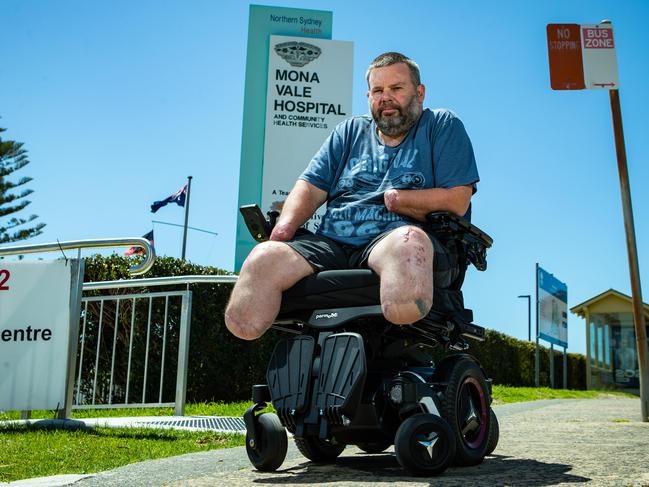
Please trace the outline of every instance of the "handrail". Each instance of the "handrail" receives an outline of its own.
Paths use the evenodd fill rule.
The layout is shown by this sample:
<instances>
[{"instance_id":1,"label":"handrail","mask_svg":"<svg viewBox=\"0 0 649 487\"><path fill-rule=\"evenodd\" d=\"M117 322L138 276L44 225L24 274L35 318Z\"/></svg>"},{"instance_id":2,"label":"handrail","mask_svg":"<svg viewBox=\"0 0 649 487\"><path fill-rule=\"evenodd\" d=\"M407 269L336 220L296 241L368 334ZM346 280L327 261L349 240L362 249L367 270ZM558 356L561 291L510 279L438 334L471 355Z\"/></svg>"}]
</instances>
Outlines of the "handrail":
<instances>
[{"instance_id":1,"label":"handrail","mask_svg":"<svg viewBox=\"0 0 649 487\"><path fill-rule=\"evenodd\" d=\"M156 256L154 248L149 241L143 238L135 237L127 237L123 238L95 239L70 241L41 244L35 244L0 248L0 257L4 256L68 250L73 249L93 248L127 246L140 247L144 249L145 253L145 257L142 263L129 267L129 272L134 275L141 275L147 272L153 266Z\"/></svg>"},{"instance_id":2,"label":"handrail","mask_svg":"<svg viewBox=\"0 0 649 487\"><path fill-rule=\"evenodd\" d=\"M150 287L177 284L209 283L226 284L231 284L237 282L238 275L189 275L187 276L159 277L155 278L133 279L129 280L125 279L120 280L92 282L83 284L83 291L106 289L126 288L135 287Z\"/></svg>"}]
</instances>

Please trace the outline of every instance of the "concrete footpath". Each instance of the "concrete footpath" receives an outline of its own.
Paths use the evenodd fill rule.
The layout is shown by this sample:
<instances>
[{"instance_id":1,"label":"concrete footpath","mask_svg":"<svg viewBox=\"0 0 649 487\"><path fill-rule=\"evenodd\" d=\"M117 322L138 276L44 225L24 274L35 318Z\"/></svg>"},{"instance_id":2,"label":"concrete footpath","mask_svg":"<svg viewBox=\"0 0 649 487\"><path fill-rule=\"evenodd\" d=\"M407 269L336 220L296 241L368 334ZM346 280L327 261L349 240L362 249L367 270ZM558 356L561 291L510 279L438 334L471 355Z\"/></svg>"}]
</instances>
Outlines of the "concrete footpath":
<instances>
[{"instance_id":1,"label":"concrete footpath","mask_svg":"<svg viewBox=\"0 0 649 487\"><path fill-rule=\"evenodd\" d=\"M287 458L280 470L274 473L257 472L249 463L243 447L226 450L217 450L143 462L80 478L76 476L29 480L4 485L25 487L29 485L73 485L77 487L116 486L206 486L280 485L303 486L325 485L346 486L406 485L410 487L434 485L451 486L503 486L590 485L649 486L649 423L640 423L640 404L638 399L615 399L541 401L498 406L494 408L499 419L501 434L498 448L478 466L449 469L437 478L414 478L405 476L397 462L392 450L376 455L368 455L353 447L348 447L340 458L332 465L315 465L300 455L291 441Z\"/></svg>"}]
</instances>

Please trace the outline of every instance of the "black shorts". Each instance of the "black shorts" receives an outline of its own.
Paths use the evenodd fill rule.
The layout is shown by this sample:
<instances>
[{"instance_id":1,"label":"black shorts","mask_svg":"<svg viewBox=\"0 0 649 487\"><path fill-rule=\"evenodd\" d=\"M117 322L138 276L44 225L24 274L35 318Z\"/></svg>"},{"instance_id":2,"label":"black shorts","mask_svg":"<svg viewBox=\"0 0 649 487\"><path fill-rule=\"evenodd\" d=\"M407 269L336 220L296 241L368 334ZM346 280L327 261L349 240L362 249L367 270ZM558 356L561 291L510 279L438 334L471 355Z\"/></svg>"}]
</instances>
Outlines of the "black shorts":
<instances>
[{"instance_id":1,"label":"black shorts","mask_svg":"<svg viewBox=\"0 0 649 487\"><path fill-rule=\"evenodd\" d=\"M392 230L379 235L363 246L355 246L339 243L325 236L317 235L301 229L291 241L285 242L309 263L316 272L328 270L340 270L345 269L368 268L367 262L371 251L377 243L389 234ZM433 269L434 273L434 287L447 288L455 281L459 274L459 266L457 249L453 242L443 243L435 236L427 232L434 249Z\"/></svg>"}]
</instances>

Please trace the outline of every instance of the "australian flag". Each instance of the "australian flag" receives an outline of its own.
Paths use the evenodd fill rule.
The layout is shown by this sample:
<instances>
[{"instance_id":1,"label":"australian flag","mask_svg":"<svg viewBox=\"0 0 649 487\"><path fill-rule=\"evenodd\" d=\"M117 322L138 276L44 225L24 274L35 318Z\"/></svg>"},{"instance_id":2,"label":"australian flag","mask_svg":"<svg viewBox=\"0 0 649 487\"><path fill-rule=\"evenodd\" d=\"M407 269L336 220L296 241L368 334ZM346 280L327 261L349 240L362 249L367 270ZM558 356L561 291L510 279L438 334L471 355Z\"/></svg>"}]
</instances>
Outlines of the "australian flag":
<instances>
[{"instance_id":1,"label":"australian flag","mask_svg":"<svg viewBox=\"0 0 649 487\"><path fill-rule=\"evenodd\" d=\"M145 250L141 247L130 247L124 254L125 256L138 255L143 255ZM151 231L141 237L148 240L153 247L154 243L154 233L152 229Z\"/></svg>"},{"instance_id":2,"label":"australian flag","mask_svg":"<svg viewBox=\"0 0 649 487\"><path fill-rule=\"evenodd\" d=\"M151 206L151 212L154 213L162 207L174 202L180 206L184 207L186 199L187 191L187 183L182 188L172 195L164 199L159 201L155 201Z\"/></svg>"}]
</instances>

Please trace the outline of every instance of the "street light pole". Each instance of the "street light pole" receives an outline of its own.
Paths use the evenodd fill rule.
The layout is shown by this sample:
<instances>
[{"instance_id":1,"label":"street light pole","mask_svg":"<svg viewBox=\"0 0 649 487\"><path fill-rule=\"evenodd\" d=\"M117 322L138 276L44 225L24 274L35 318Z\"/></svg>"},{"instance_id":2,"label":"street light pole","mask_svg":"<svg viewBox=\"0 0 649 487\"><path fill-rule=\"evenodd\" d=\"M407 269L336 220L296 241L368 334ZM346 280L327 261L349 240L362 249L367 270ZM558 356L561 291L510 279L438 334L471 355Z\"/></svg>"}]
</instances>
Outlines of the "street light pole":
<instances>
[{"instance_id":1,"label":"street light pole","mask_svg":"<svg viewBox=\"0 0 649 487\"><path fill-rule=\"evenodd\" d=\"M528 341L531 341L531 295L519 295L518 298L526 298L528 301Z\"/></svg>"}]
</instances>

